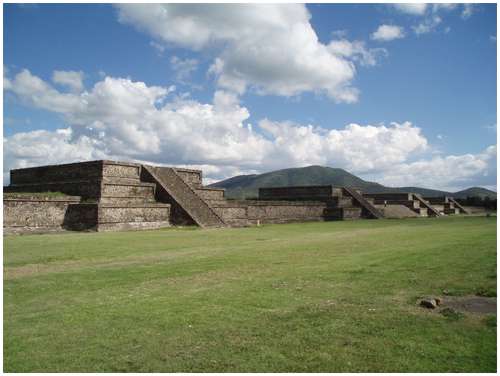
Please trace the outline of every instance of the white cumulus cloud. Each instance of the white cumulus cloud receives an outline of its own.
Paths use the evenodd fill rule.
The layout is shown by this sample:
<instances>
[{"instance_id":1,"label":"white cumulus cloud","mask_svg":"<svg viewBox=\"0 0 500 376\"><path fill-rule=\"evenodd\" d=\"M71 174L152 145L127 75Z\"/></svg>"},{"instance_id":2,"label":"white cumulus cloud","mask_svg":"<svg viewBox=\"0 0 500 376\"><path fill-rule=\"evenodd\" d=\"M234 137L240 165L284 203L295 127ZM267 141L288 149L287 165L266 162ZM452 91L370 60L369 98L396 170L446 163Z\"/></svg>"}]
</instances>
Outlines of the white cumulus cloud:
<instances>
[{"instance_id":1,"label":"white cumulus cloud","mask_svg":"<svg viewBox=\"0 0 500 376\"><path fill-rule=\"evenodd\" d=\"M415 15L424 15L427 9L427 4L423 3L400 3L396 4L392 4L393 7L399 11L406 14Z\"/></svg>"},{"instance_id":2,"label":"white cumulus cloud","mask_svg":"<svg viewBox=\"0 0 500 376\"><path fill-rule=\"evenodd\" d=\"M397 164L383 173L376 176L377 181L390 186L424 186L432 188L438 188L450 191L455 191L472 186L494 186L496 181L496 146L489 146L480 153L474 154L439 156L426 160L421 160L410 163Z\"/></svg>"},{"instance_id":3,"label":"white cumulus cloud","mask_svg":"<svg viewBox=\"0 0 500 376\"><path fill-rule=\"evenodd\" d=\"M53 72L52 80L54 83L62 85L67 87L71 90L76 92L80 92L83 88L83 80L84 76L83 72L79 71L59 71L57 70Z\"/></svg>"},{"instance_id":4,"label":"white cumulus cloud","mask_svg":"<svg viewBox=\"0 0 500 376\"><path fill-rule=\"evenodd\" d=\"M106 158L201 168L210 182L239 174L261 172L282 168L319 164L344 168L354 173L393 185L417 184L437 188L460 186L470 182L482 182L486 185L493 185L496 174L496 147L492 146L480 154L434 157L429 151L431 147L420 129L409 122L374 125L349 124L341 129L327 129L322 127L262 119L255 128L247 122L250 116L248 109L242 106L236 93L224 90L215 91L212 103L202 103L175 95L171 87L152 86L122 78L105 77L90 89L77 93L60 91L27 70L23 70L12 78L7 78L11 86L4 88L26 104L59 114L67 124L67 128L55 130L35 130L4 137L4 177L12 168Z\"/></svg>"},{"instance_id":5,"label":"white cumulus cloud","mask_svg":"<svg viewBox=\"0 0 500 376\"><path fill-rule=\"evenodd\" d=\"M371 34L371 39L379 41L391 41L391 40L404 38L405 34L403 28L399 26L383 24L378 27L376 31Z\"/></svg>"},{"instance_id":6,"label":"white cumulus cloud","mask_svg":"<svg viewBox=\"0 0 500 376\"><path fill-rule=\"evenodd\" d=\"M355 58L334 53L328 46L320 42L310 22L310 15L304 4L124 4L118 6L118 17L120 22L131 25L170 46L177 46L197 51L208 51L216 56L209 71L216 79L218 86L226 90L231 90L241 94L250 88L259 94L266 95L295 96L305 92L313 92L324 93L334 100L340 102L355 102L358 98L358 91L352 87L352 81L356 75Z\"/></svg>"},{"instance_id":7,"label":"white cumulus cloud","mask_svg":"<svg viewBox=\"0 0 500 376\"><path fill-rule=\"evenodd\" d=\"M364 41L349 41L346 39L341 39L337 40L333 40L327 45L330 52L341 57L348 58L364 66L373 66L377 64L379 58L383 56L387 56L388 54L387 50L383 48L366 48Z\"/></svg>"}]
</instances>

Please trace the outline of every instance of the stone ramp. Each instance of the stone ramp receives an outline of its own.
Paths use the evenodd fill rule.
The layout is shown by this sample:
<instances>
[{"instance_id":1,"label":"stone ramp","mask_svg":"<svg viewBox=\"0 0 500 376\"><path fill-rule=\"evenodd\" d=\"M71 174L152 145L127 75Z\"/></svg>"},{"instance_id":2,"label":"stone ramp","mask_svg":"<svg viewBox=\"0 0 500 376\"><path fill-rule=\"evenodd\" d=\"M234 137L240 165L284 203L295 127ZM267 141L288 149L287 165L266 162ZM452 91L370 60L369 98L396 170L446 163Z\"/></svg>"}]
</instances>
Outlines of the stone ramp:
<instances>
[{"instance_id":1,"label":"stone ramp","mask_svg":"<svg viewBox=\"0 0 500 376\"><path fill-rule=\"evenodd\" d=\"M427 201L423 199L421 195L415 193L413 194L412 195L414 200L417 200L420 204L420 206L426 208L427 210L427 214L433 216L441 216L441 213L435 208Z\"/></svg>"},{"instance_id":2,"label":"stone ramp","mask_svg":"<svg viewBox=\"0 0 500 376\"><path fill-rule=\"evenodd\" d=\"M374 218L379 219L384 217L383 213L372 204L365 198L355 189L351 187L347 187L346 186L342 187L343 191L353 198L353 199Z\"/></svg>"},{"instance_id":3,"label":"stone ramp","mask_svg":"<svg viewBox=\"0 0 500 376\"><path fill-rule=\"evenodd\" d=\"M221 217L210 207L208 203L199 196L193 188L184 181L173 168L161 167L157 167L142 165L143 170L147 172L161 190L162 188L191 218L195 223L201 227L224 227L225 224Z\"/></svg>"},{"instance_id":4,"label":"stone ramp","mask_svg":"<svg viewBox=\"0 0 500 376\"><path fill-rule=\"evenodd\" d=\"M465 214L471 214L469 210L465 209L462 205L457 202L453 197L449 197L448 199L454 204L454 206L460 210L460 213Z\"/></svg>"}]
</instances>

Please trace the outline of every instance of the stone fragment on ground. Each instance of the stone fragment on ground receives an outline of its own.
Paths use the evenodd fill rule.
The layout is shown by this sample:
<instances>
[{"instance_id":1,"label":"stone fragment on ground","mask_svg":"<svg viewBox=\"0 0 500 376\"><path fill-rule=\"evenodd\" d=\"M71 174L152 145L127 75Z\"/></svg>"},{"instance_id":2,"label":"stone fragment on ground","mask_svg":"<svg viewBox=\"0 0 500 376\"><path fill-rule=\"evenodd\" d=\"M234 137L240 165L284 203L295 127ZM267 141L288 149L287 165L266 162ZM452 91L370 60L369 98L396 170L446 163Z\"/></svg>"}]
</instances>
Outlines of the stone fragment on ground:
<instances>
[{"instance_id":1,"label":"stone fragment on ground","mask_svg":"<svg viewBox=\"0 0 500 376\"><path fill-rule=\"evenodd\" d=\"M420 301L420 306L431 309L434 309L441 304L441 300L440 298L432 297L426 297Z\"/></svg>"},{"instance_id":2,"label":"stone fragment on ground","mask_svg":"<svg viewBox=\"0 0 500 376\"><path fill-rule=\"evenodd\" d=\"M422 307L435 310L438 306L441 308L440 312L462 314L460 313L485 314L496 314L497 310L496 306L497 304L496 297L470 296L447 296L445 301L438 297L426 297L421 299L419 305Z\"/></svg>"}]
</instances>

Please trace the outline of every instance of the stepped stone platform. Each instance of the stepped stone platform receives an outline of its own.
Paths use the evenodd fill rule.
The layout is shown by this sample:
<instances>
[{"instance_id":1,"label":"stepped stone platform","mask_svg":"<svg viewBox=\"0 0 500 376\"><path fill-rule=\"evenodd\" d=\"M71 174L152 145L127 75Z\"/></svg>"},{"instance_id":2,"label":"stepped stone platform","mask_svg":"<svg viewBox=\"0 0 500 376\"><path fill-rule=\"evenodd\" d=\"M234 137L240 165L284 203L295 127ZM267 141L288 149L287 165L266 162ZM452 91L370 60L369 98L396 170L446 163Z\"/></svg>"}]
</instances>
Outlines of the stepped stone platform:
<instances>
[{"instance_id":1,"label":"stepped stone platform","mask_svg":"<svg viewBox=\"0 0 500 376\"><path fill-rule=\"evenodd\" d=\"M3 223L5 232L38 232L50 228L54 230L86 230L103 231L162 228L170 226L170 204L155 201L155 184L142 181L140 177L141 166L137 164L111 161L92 161L86 162L19 169L10 171L11 184L4 188L4 193L41 192L58 192L72 197L72 201L50 196L44 197L39 195L43 200L32 198L28 201L20 195L17 199L13 194L10 199L4 200L4 217L8 221ZM61 209L59 215L47 216L44 221L44 215L58 205ZM67 202L66 207L61 208L61 201ZM30 211L36 214L31 216Z\"/></svg>"},{"instance_id":2,"label":"stepped stone platform","mask_svg":"<svg viewBox=\"0 0 500 376\"><path fill-rule=\"evenodd\" d=\"M445 196L440 197L429 197L423 198L431 204L442 214L450 215L459 214L470 214L470 212L456 201L453 197Z\"/></svg>"},{"instance_id":3,"label":"stepped stone platform","mask_svg":"<svg viewBox=\"0 0 500 376\"><path fill-rule=\"evenodd\" d=\"M417 216L425 217L430 216L440 216L441 214L431 203L424 199L419 194L409 192L407 193L376 193L364 194L364 197L371 202L377 207L382 208L388 205L401 205L408 208L417 214Z\"/></svg>"},{"instance_id":4,"label":"stepped stone platform","mask_svg":"<svg viewBox=\"0 0 500 376\"><path fill-rule=\"evenodd\" d=\"M156 166L134 163L101 160L96 161L18 169L10 171L11 184L4 188L4 229L5 233L42 232L68 230L107 231L163 228L175 225L195 225L206 228L235 227L272 223L281 223L311 221L348 220L366 218L403 217L440 215L440 211L431 205L432 200L445 215L454 213L461 208L452 198L445 198L438 202L412 193L392 194L364 194L358 189L352 187L318 186L304 186L260 188L258 200L226 200L224 189L204 187L202 183L202 170ZM52 195L46 192L59 192Z\"/></svg>"},{"instance_id":5,"label":"stepped stone platform","mask_svg":"<svg viewBox=\"0 0 500 376\"><path fill-rule=\"evenodd\" d=\"M349 219L370 218L382 218L383 214L373 205L363 197L360 190L352 187L335 187L331 185L325 185L321 186L299 186L285 187L259 188L259 200L280 200L315 201L322 202L326 205L323 216L325 220L341 219L345 220Z\"/></svg>"}]
</instances>

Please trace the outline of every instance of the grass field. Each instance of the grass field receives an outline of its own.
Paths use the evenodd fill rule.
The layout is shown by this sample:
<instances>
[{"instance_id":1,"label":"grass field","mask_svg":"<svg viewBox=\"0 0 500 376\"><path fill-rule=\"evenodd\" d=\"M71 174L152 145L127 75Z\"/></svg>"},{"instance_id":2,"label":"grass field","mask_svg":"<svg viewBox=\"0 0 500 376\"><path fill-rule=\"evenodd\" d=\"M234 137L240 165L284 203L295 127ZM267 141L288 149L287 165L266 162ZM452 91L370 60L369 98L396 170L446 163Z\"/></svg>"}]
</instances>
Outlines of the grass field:
<instances>
[{"instance_id":1,"label":"grass field","mask_svg":"<svg viewBox=\"0 0 500 376\"><path fill-rule=\"evenodd\" d=\"M448 294L465 295L486 291L496 295L496 217L449 217L436 219L372 220L261 226L252 228L207 230L183 229L118 233L76 233L28 236L8 236L4 238L4 371L62 371L152 371L317 372L371 371L458 372L496 372L496 320L491 317L469 314L453 319L417 306L419 296Z\"/></svg>"}]
</instances>

